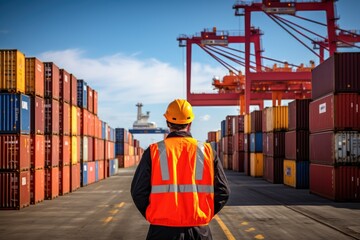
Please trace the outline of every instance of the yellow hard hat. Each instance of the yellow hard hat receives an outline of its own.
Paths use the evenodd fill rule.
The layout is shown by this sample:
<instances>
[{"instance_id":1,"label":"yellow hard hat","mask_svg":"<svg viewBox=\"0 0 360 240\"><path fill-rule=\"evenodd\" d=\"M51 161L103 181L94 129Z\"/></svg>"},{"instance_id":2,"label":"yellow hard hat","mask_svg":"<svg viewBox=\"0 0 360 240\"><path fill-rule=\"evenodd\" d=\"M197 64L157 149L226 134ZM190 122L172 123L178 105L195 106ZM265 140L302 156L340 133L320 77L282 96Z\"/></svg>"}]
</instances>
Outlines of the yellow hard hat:
<instances>
[{"instance_id":1,"label":"yellow hard hat","mask_svg":"<svg viewBox=\"0 0 360 240\"><path fill-rule=\"evenodd\" d=\"M176 99L170 103L164 115L167 121L176 124L187 124L193 121L194 117L194 113L193 113L191 104L187 101L183 99Z\"/></svg>"}]
</instances>

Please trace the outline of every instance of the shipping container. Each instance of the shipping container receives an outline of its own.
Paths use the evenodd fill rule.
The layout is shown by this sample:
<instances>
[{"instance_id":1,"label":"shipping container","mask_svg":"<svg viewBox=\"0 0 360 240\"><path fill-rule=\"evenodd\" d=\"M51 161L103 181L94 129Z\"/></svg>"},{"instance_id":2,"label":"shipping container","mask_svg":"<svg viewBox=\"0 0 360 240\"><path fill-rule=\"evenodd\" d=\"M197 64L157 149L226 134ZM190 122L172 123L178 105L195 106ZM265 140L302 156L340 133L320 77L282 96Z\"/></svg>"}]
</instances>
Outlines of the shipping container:
<instances>
[{"instance_id":1,"label":"shipping container","mask_svg":"<svg viewBox=\"0 0 360 240\"><path fill-rule=\"evenodd\" d=\"M65 102L70 104L71 102L71 89L70 74L64 69L60 69L59 72L59 85L60 101Z\"/></svg>"},{"instance_id":2,"label":"shipping container","mask_svg":"<svg viewBox=\"0 0 360 240\"><path fill-rule=\"evenodd\" d=\"M30 163L31 169L43 169L45 166L45 136L43 135L31 135L30 141L31 140L30 148L31 154Z\"/></svg>"},{"instance_id":3,"label":"shipping container","mask_svg":"<svg viewBox=\"0 0 360 240\"><path fill-rule=\"evenodd\" d=\"M315 100L310 103L310 118L309 127L311 133L333 130L360 130L360 111L359 107L360 103L360 95L352 93L344 93L342 94L338 94L336 95L332 94L319 98Z\"/></svg>"},{"instance_id":4,"label":"shipping container","mask_svg":"<svg viewBox=\"0 0 360 240\"><path fill-rule=\"evenodd\" d=\"M289 131L298 130L309 130L309 107L311 100L312 99L297 99L293 101L291 101L288 105L288 129Z\"/></svg>"},{"instance_id":5,"label":"shipping container","mask_svg":"<svg viewBox=\"0 0 360 240\"><path fill-rule=\"evenodd\" d=\"M91 184L95 182L95 161L91 161L93 162L87 162L88 176L88 184Z\"/></svg>"},{"instance_id":6,"label":"shipping container","mask_svg":"<svg viewBox=\"0 0 360 240\"><path fill-rule=\"evenodd\" d=\"M78 116L77 107L73 105L71 107L71 135L75 136L78 135L77 128L78 130L77 120L78 122Z\"/></svg>"},{"instance_id":7,"label":"shipping container","mask_svg":"<svg viewBox=\"0 0 360 240\"><path fill-rule=\"evenodd\" d=\"M284 159L283 158L268 156L264 155L264 163L263 178L269 182L271 183L278 184L283 183L283 163Z\"/></svg>"},{"instance_id":8,"label":"shipping container","mask_svg":"<svg viewBox=\"0 0 360 240\"><path fill-rule=\"evenodd\" d=\"M261 153L250 153L250 176L255 177L262 177L263 175L263 169L264 163L263 154Z\"/></svg>"},{"instance_id":9,"label":"shipping container","mask_svg":"<svg viewBox=\"0 0 360 240\"><path fill-rule=\"evenodd\" d=\"M31 112L30 110L31 119L30 121L31 125L30 130L31 134L44 134L45 132L45 102L43 98L38 96L32 96L31 99Z\"/></svg>"},{"instance_id":10,"label":"shipping container","mask_svg":"<svg viewBox=\"0 0 360 240\"><path fill-rule=\"evenodd\" d=\"M261 132L257 132L255 133L251 133L250 136L250 152L256 153L264 151L263 150L263 133Z\"/></svg>"},{"instance_id":11,"label":"shipping container","mask_svg":"<svg viewBox=\"0 0 360 240\"><path fill-rule=\"evenodd\" d=\"M23 171L19 172L0 172L0 209L20 209L30 205L30 171Z\"/></svg>"},{"instance_id":12,"label":"shipping container","mask_svg":"<svg viewBox=\"0 0 360 240\"><path fill-rule=\"evenodd\" d=\"M249 114L245 114L244 117L244 133L249 134L251 133L251 115Z\"/></svg>"},{"instance_id":13,"label":"shipping container","mask_svg":"<svg viewBox=\"0 0 360 240\"><path fill-rule=\"evenodd\" d=\"M360 133L355 131L343 131L339 132L329 131L328 132L314 133L310 135L310 159L311 163L321 164L328 165L360 165Z\"/></svg>"},{"instance_id":14,"label":"shipping container","mask_svg":"<svg viewBox=\"0 0 360 240\"><path fill-rule=\"evenodd\" d=\"M23 94L13 93L0 93L0 110L1 114L0 121L0 134L30 134L31 120L31 100L29 96Z\"/></svg>"},{"instance_id":15,"label":"shipping container","mask_svg":"<svg viewBox=\"0 0 360 240\"><path fill-rule=\"evenodd\" d=\"M244 172L244 166L245 152L241 151L234 151L232 155L233 161L232 159L233 165L233 170L239 172Z\"/></svg>"},{"instance_id":16,"label":"shipping container","mask_svg":"<svg viewBox=\"0 0 360 240\"><path fill-rule=\"evenodd\" d=\"M80 151L80 148L79 150L78 147L78 138L75 136L71 136L71 164L73 165L78 163L80 159L78 158L78 150ZM80 153L79 151L79 155Z\"/></svg>"},{"instance_id":17,"label":"shipping container","mask_svg":"<svg viewBox=\"0 0 360 240\"><path fill-rule=\"evenodd\" d=\"M80 188L80 169L80 163L76 163L78 164L71 165L70 168L71 168L70 173L70 180L71 182L70 187L71 187L70 191L73 192Z\"/></svg>"},{"instance_id":18,"label":"shipping container","mask_svg":"<svg viewBox=\"0 0 360 240\"><path fill-rule=\"evenodd\" d=\"M71 155L71 137L69 136L60 136L59 147L59 166L66 166L71 165L70 163L72 162L70 161Z\"/></svg>"},{"instance_id":19,"label":"shipping container","mask_svg":"<svg viewBox=\"0 0 360 240\"><path fill-rule=\"evenodd\" d=\"M88 138L91 138L86 136L82 136L80 137L81 141L80 156L80 162L87 162L89 158L88 159L89 154L87 153L89 153L88 144Z\"/></svg>"},{"instance_id":20,"label":"shipping container","mask_svg":"<svg viewBox=\"0 0 360 240\"><path fill-rule=\"evenodd\" d=\"M0 50L0 90L8 92L25 93L25 55L21 52L17 50Z\"/></svg>"},{"instance_id":21,"label":"shipping container","mask_svg":"<svg viewBox=\"0 0 360 240\"><path fill-rule=\"evenodd\" d=\"M0 170L11 171L24 171L30 169L30 147L31 143L29 135L9 134L11 135L0 135Z\"/></svg>"},{"instance_id":22,"label":"shipping container","mask_svg":"<svg viewBox=\"0 0 360 240\"><path fill-rule=\"evenodd\" d=\"M97 160L104 160L105 158L105 147L104 140L96 138L94 138L94 159Z\"/></svg>"},{"instance_id":23,"label":"shipping container","mask_svg":"<svg viewBox=\"0 0 360 240\"><path fill-rule=\"evenodd\" d=\"M25 58L25 93L29 95L36 96L44 97L44 91L45 93L44 86L44 64L38 59L34 57L32 58Z\"/></svg>"},{"instance_id":24,"label":"shipping container","mask_svg":"<svg viewBox=\"0 0 360 240\"><path fill-rule=\"evenodd\" d=\"M59 81L60 73L59 67L55 64L51 62L44 62L45 73L44 80L44 84L45 90L44 97L47 98L52 98L58 100L59 100L60 96L60 85Z\"/></svg>"},{"instance_id":25,"label":"shipping container","mask_svg":"<svg viewBox=\"0 0 360 240\"><path fill-rule=\"evenodd\" d=\"M81 79L78 79L77 82L77 106L84 109L87 109L87 82Z\"/></svg>"},{"instance_id":26,"label":"shipping container","mask_svg":"<svg viewBox=\"0 0 360 240\"><path fill-rule=\"evenodd\" d=\"M266 119L262 119L266 122L264 132L279 131L284 131L288 130L288 106L277 106L273 107L269 107L264 109L263 111L266 111Z\"/></svg>"},{"instance_id":27,"label":"shipping container","mask_svg":"<svg viewBox=\"0 0 360 240\"><path fill-rule=\"evenodd\" d=\"M311 162L310 167L310 193L316 194L325 198L336 201L343 202L345 201L350 202L360 202L359 191L360 172L360 168L356 166L338 166L338 167L326 165L312 164Z\"/></svg>"},{"instance_id":28,"label":"shipping container","mask_svg":"<svg viewBox=\"0 0 360 240\"><path fill-rule=\"evenodd\" d=\"M96 116L98 113L98 93L97 91L93 89L93 112Z\"/></svg>"},{"instance_id":29,"label":"shipping container","mask_svg":"<svg viewBox=\"0 0 360 240\"><path fill-rule=\"evenodd\" d=\"M59 101L56 100L51 98L46 98L45 101L45 134L59 134L59 125L60 121L59 116Z\"/></svg>"},{"instance_id":30,"label":"shipping container","mask_svg":"<svg viewBox=\"0 0 360 240\"><path fill-rule=\"evenodd\" d=\"M81 164L81 187L87 186L88 184L88 162L79 163Z\"/></svg>"},{"instance_id":31,"label":"shipping container","mask_svg":"<svg viewBox=\"0 0 360 240\"><path fill-rule=\"evenodd\" d=\"M124 128L115 128L116 133L115 138L116 138L116 142L123 142L127 143L129 142L128 135L129 137L128 131Z\"/></svg>"},{"instance_id":32,"label":"shipping container","mask_svg":"<svg viewBox=\"0 0 360 240\"><path fill-rule=\"evenodd\" d=\"M321 97L330 93L360 92L360 67L359 69L360 61L360 52L336 52L322 63L312 70L312 99L316 99Z\"/></svg>"},{"instance_id":33,"label":"shipping container","mask_svg":"<svg viewBox=\"0 0 360 240\"><path fill-rule=\"evenodd\" d=\"M70 93L71 97L70 102L73 106L77 106L78 99L77 95L78 87L77 79L72 73L70 76Z\"/></svg>"},{"instance_id":34,"label":"shipping container","mask_svg":"<svg viewBox=\"0 0 360 240\"><path fill-rule=\"evenodd\" d=\"M307 130L292 130L294 131L289 131L285 133L285 140L286 144L285 149L285 158L288 159L299 161L308 161L309 159L309 131Z\"/></svg>"},{"instance_id":35,"label":"shipping container","mask_svg":"<svg viewBox=\"0 0 360 240\"><path fill-rule=\"evenodd\" d=\"M94 103L93 92L92 88L88 85L87 86L87 109L90 113L94 113Z\"/></svg>"},{"instance_id":36,"label":"shipping container","mask_svg":"<svg viewBox=\"0 0 360 240\"><path fill-rule=\"evenodd\" d=\"M251 133L262 132L262 111L260 110L256 110L250 113L251 116L250 119L250 131Z\"/></svg>"},{"instance_id":37,"label":"shipping container","mask_svg":"<svg viewBox=\"0 0 360 240\"><path fill-rule=\"evenodd\" d=\"M45 198L46 200L50 200L55 198L59 196L59 167L54 167L50 168L45 168Z\"/></svg>"},{"instance_id":38,"label":"shipping container","mask_svg":"<svg viewBox=\"0 0 360 240\"><path fill-rule=\"evenodd\" d=\"M69 165L65 166L59 167L59 195L64 195L70 192L70 166Z\"/></svg>"},{"instance_id":39,"label":"shipping container","mask_svg":"<svg viewBox=\"0 0 360 240\"><path fill-rule=\"evenodd\" d=\"M59 166L59 136L55 135L45 135L45 167L49 168L50 166L51 168L54 167Z\"/></svg>"},{"instance_id":40,"label":"shipping container","mask_svg":"<svg viewBox=\"0 0 360 240\"><path fill-rule=\"evenodd\" d=\"M71 132L70 130L71 118L71 106L70 104L65 102L61 102L60 104L59 102L59 131L61 135L65 135L69 136Z\"/></svg>"},{"instance_id":41,"label":"shipping container","mask_svg":"<svg viewBox=\"0 0 360 240\"><path fill-rule=\"evenodd\" d=\"M284 184L291 187L299 189L305 189L309 188L309 161L298 161L286 159L284 161Z\"/></svg>"},{"instance_id":42,"label":"shipping container","mask_svg":"<svg viewBox=\"0 0 360 240\"><path fill-rule=\"evenodd\" d=\"M285 132L281 131L283 132L269 132L263 133L263 151L264 155L273 157L278 158L283 158L285 155Z\"/></svg>"},{"instance_id":43,"label":"shipping container","mask_svg":"<svg viewBox=\"0 0 360 240\"><path fill-rule=\"evenodd\" d=\"M44 201L45 197L45 169L37 169L35 170L31 170L30 175L30 204L36 204L40 202Z\"/></svg>"},{"instance_id":44,"label":"shipping container","mask_svg":"<svg viewBox=\"0 0 360 240\"><path fill-rule=\"evenodd\" d=\"M242 132L238 132L236 133L235 133L232 139L233 141L233 150L236 151L244 151L244 133Z\"/></svg>"},{"instance_id":45,"label":"shipping container","mask_svg":"<svg viewBox=\"0 0 360 240\"><path fill-rule=\"evenodd\" d=\"M109 176L113 176L113 175L117 174L118 168L118 159L117 158L109 160Z\"/></svg>"}]
</instances>

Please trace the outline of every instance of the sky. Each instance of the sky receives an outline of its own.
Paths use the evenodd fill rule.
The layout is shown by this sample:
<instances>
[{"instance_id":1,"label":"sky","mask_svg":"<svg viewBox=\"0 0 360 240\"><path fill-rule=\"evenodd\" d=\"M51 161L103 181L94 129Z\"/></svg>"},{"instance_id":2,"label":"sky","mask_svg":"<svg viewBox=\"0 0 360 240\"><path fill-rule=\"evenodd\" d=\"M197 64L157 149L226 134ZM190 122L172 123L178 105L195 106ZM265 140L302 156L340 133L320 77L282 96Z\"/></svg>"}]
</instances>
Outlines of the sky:
<instances>
[{"instance_id":1,"label":"sky","mask_svg":"<svg viewBox=\"0 0 360 240\"><path fill-rule=\"evenodd\" d=\"M158 127L167 128L163 115L169 103L176 98L186 98L186 55L185 48L179 47L177 39L182 34L189 36L197 34L205 29L217 29L240 34L244 29L244 18L235 15L234 0L191 0L175 1L155 0L151 1L105 0L0 0L0 49L17 49L29 57L35 57L44 62L53 62L60 68L64 69L87 82L89 86L98 92L99 118L107 123L113 128L122 128L131 129L137 115L137 102L143 103L143 113L150 111L149 122L155 122ZM310 60L318 61L316 56L293 38L263 13L252 13L252 25L261 29L264 34L261 39L264 56L299 65L301 63L308 64ZM210 84L214 76L222 77L229 71L199 48L193 47L192 62L192 84L191 88L193 92L215 92ZM239 107L193 106L195 117L191 131L193 136L201 141L206 141L208 132L220 130L222 121L229 115L239 115ZM341 18L336 22L341 29L360 31L360 0L338 0L336 4L336 15ZM145 149L150 143L163 139L162 134L135 134L134 137L140 141L140 145ZM298 15L325 23L325 13L316 11L310 12L297 12ZM326 32L324 27L297 20L302 25L320 34ZM264 62L264 65L272 66L272 62Z\"/></svg>"}]
</instances>

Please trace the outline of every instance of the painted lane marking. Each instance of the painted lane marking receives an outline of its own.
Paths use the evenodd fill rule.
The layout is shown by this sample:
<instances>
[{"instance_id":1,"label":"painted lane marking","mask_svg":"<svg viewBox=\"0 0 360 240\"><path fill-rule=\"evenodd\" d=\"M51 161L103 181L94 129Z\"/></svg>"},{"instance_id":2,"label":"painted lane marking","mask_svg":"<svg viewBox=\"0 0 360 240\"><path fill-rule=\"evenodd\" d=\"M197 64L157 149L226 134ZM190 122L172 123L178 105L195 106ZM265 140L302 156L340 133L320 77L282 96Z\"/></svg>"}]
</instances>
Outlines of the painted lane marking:
<instances>
[{"instance_id":1,"label":"painted lane marking","mask_svg":"<svg viewBox=\"0 0 360 240\"><path fill-rule=\"evenodd\" d=\"M104 224L106 224L113 220L113 217L109 216L111 217L107 217L104 221Z\"/></svg>"},{"instance_id":2,"label":"painted lane marking","mask_svg":"<svg viewBox=\"0 0 360 240\"><path fill-rule=\"evenodd\" d=\"M115 209L108 212L113 215L114 215L120 211L117 209Z\"/></svg>"},{"instance_id":3,"label":"painted lane marking","mask_svg":"<svg viewBox=\"0 0 360 240\"><path fill-rule=\"evenodd\" d=\"M245 221L246 222L242 222L241 225L245 226L249 224L249 223Z\"/></svg>"},{"instance_id":4,"label":"painted lane marking","mask_svg":"<svg viewBox=\"0 0 360 240\"><path fill-rule=\"evenodd\" d=\"M223 221L222 221L218 215L214 215L216 216L214 217L216 221L217 221L219 225L222 229L228 240L236 240L236 239L232 234L228 228Z\"/></svg>"},{"instance_id":5,"label":"painted lane marking","mask_svg":"<svg viewBox=\"0 0 360 240\"><path fill-rule=\"evenodd\" d=\"M245 232L251 232L256 230L256 229L252 227L247 229L246 228Z\"/></svg>"},{"instance_id":6,"label":"painted lane marking","mask_svg":"<svg viewBox=\"0 0 360 240\"><path fill-rule=\"evenodd\" d=\"M125 204L125 202L122 202L118 204L117 203L116 207L119 208L123 207Z\"/></svg>"},{"instance_id":7,"label":"painted lane marking","mask_svg":"<svg viewBox=\"0 0 360 240\"><path fill-rule=\"evenodd\" d=\"M265 239L265 237L261 234L259 234L255 236L255 239L260 239L258 240Z\"/></svg>"}]
</instances>

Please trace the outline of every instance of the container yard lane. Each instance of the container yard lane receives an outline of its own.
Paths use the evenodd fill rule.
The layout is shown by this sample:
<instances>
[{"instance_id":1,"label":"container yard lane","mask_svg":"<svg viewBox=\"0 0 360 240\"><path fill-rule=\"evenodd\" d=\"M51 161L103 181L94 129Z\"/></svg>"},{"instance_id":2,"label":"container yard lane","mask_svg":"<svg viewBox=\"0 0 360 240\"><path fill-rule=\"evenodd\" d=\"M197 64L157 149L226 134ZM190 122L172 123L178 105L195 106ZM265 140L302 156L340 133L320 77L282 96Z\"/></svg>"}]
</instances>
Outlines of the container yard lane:
<instances>
[{"instance_id":1,"label":"container yard lane","mask_svg":"<svg viewBox=\"0 0 360 240\"><path fill-rule=\"evenodd\" d=\"M311 240L324 239L360 239L360 207L358 203L338 203L310 194L308 189L296 189L280 184L272 184L260 178L249 177L242 173L226 170L232 193L228 203L210 224L214 239L218 240L249 239L297 239ZM135 168L120 168L118 173L111 177L79 189L73 192L52 200L48 200L19 210L10 210L0 211L0 239L28 239L120 239L129 240L146 239L148 224L138 211L133 203L129 191Z\"/></svg>"}]
</instances>

